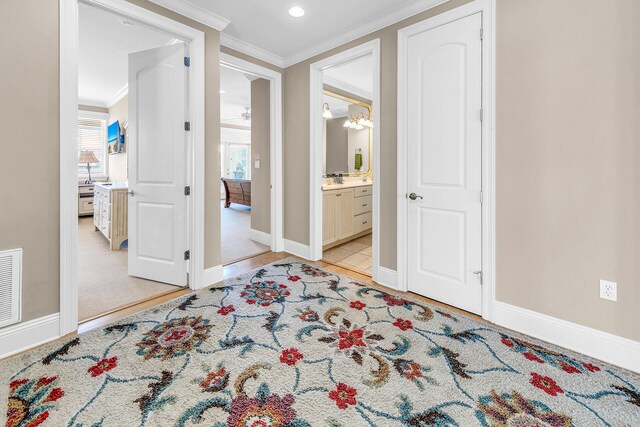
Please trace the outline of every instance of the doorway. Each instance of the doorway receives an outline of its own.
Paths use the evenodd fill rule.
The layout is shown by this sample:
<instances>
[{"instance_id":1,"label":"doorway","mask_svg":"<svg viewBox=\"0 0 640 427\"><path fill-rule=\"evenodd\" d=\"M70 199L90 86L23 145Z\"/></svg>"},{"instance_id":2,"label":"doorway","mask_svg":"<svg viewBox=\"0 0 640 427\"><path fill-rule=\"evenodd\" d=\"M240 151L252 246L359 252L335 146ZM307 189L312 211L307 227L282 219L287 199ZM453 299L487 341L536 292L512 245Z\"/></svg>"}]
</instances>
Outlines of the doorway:
<instances>
[{"instance_id":1,"label":"doorway","mask_svg":"<svg viewBox=\"0 0 640 427\"><path fill-rule=\"evenodd\" d=\"M380 120L380 40L371 41L310 65L310 150L311 154L310 181L310 259L323 260L357 272L372 276L374 281L379 281L379 256Z\"/></svg>"},{"instance_id":2,"label":"doorway","mask_svg":"<svg viewBox=\"0 0 640 427\"><path fill-rule=\"evenodd\" d=\"M61 86L61 179L61 287L60 334L64 335L77 329L78 322L151 298L188 287L194 289L200 287L203 278L204 172L202 161L204 149L204 33L134 5L110 0L61 1ZM104 126L96 134L99 148L104 145L104 153L79 153L87 109L103 116ZM80 288L84 279L99 284L98 288L104 299L79 315L79 297L89 293ZM104 89L113 88L114 81L106 81L104 71L115 67L114 72L123 83L111 97L102 93L102 103L94 95ZM123 59L108 61L109 46L99 44L108 40L127 52L117 52ZM105 32L102 36L83 38L88 28ZM100 58L83 62L83 56L88 53ZM125 106L111 111L118 102ZM79 100L79 88L85 96ZM140 32L132 37L130 31ZM79 174L86 169L86 177Z\"/></svg>"},{"instance_id":3,"label":"doorway","mask_svg":"<svg viewBox=\"0 0 640 427\"><path fill-rule=\"evenodd\" d=\"M400 289L413 292L488 318L493 297L492 255L493 211L491 207L493 191L493 135L490 127L493 120L491 82L491 48L485 47L485 41L493 39L485 3L462 7L399 31L398 137L399 141L398 166L399 193L398 216L398 281Z\"/></svg>"},{"instance_id":4,"label":"doorway","mask_svg":"<svg viewBox=\"0 0 640 427\"><path fill-rule=\"evenodd\" d=\"M220 56L221 72L221 126L220 161L221 254L222 264L225 265L270 251L278 252L283 251L282 194L282 104L281 73L240 59L222 52Z\"/></svg>"}]
</instances>

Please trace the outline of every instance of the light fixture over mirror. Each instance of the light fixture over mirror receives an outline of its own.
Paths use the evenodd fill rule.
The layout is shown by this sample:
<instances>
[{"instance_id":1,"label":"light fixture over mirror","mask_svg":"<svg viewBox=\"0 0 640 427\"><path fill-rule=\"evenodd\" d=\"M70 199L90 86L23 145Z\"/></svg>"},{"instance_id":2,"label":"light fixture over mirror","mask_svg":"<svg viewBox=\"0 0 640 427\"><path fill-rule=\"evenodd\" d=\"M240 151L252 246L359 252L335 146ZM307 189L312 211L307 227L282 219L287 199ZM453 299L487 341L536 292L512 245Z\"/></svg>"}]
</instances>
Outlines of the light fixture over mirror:
<instances>
[{"instance_id":1,"label":"light fixture over mirror","mask_svg":"<svg viewBox=\"0 0 640 427\"><path fill-rule=\"evenodd\" d=\"M369 117L365 117L361 112L358 116L351 116L345 121L343 126L346 128L349 128L357 130L361 130L366 127L373 128L373 124L372 119L369 112Z\"/></svg>"},{"instance_id":2,"label":"light fixture over mirror","mask_svg":"<svg viewBox=\"0 0 640 427\"><path fill-rule=\"evenodd\" d=\"M334 118L333 117L333 115L331 111L328 103L324 103L323 108L323 118L328 119Z\"/></svg>"}]
</instances>

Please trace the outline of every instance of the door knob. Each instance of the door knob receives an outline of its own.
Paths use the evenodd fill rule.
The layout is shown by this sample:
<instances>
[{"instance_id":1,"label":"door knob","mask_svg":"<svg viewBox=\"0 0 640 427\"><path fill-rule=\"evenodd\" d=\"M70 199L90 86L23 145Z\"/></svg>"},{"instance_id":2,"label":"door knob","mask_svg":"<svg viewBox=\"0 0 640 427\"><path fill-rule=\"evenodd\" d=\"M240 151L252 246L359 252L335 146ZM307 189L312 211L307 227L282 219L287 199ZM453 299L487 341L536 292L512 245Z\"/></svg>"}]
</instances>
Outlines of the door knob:
<instances>
[{"instance_id":1,"label":"door knob","mask_svg":"<svg viewBox=\"0 0 640 427\"><path fill-rule=\"evenodd\" d=\"M131 196L132 197L136 196L135 195L135 194L134 190L130 190L126 192L128 193L127 194Z\"/></svg>"},{"instance_id":2,"label":"door knob","mask_svg":"<svg viewBox=\"0 0 640 427\"><path fill-rule=\"evenodd\" d=\"M412 192L413 193L410 193L408 197L412 200L416 200L418 198L423 199L423 197Z\"/></svg>"}]
</instances>

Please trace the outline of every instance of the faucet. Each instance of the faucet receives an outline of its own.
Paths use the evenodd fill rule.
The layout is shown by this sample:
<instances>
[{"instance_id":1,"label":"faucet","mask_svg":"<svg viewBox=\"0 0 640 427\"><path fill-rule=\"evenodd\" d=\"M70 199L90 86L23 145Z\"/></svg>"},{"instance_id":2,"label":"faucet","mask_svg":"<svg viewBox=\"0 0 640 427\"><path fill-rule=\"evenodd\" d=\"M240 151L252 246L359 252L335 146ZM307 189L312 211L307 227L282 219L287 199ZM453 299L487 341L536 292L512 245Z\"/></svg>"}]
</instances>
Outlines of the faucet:
<instances>
[{"instance_id":1,"label":"faucet","mask_svg":"<svg viewBox=\"0 0 640 427\"><path fill-rule=\"evenodd\" d=\"M337 184L343 184L344 182L342 173L338 173L334 175L334 182Z\"/></svg>"}]
</instances>

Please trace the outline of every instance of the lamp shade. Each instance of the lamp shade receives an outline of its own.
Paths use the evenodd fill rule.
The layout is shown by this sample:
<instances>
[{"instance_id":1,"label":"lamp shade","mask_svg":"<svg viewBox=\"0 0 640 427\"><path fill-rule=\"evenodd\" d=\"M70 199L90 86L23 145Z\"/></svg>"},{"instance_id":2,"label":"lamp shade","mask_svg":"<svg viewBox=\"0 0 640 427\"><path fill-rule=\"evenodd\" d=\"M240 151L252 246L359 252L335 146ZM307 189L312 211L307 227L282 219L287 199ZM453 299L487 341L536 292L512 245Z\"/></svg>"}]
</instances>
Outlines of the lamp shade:
<instances>
[{"instance_id":1,"label":"lamp shade","mask_svg":"<svg viewBox=\"0 0 640 427\"><path fill-rule=\"evenodd\" d=\"M94 163L99 163L98 159L95 155L93 151L88 150L84 150L80 152L78 162L79 164Z\"/></svg>"}]
</instances>

